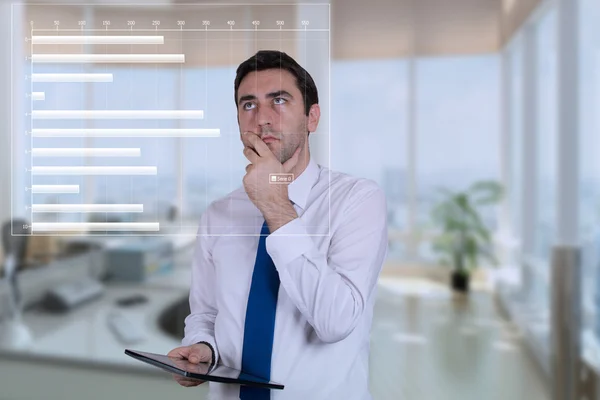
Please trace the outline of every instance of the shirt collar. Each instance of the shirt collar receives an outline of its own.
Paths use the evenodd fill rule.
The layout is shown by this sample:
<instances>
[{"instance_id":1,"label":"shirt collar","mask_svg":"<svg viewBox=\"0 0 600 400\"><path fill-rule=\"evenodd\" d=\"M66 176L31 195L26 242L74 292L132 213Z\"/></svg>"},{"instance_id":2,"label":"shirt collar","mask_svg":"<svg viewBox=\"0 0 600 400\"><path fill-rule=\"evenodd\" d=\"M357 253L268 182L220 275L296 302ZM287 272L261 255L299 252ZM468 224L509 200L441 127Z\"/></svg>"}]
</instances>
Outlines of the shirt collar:
<instances>
[{"instance_id":1,"label":"shirt collar","mask_svg":"<svg viewBox=\"0 0 600 400\"><path fill-rule=\"evenodd\" d=\"M319 165L310 157L306 169L288 185L288 196L290 200L304 210L306 206L310 192L312 188L318 180L319 172Z\"/></svg>"}]
</instances>

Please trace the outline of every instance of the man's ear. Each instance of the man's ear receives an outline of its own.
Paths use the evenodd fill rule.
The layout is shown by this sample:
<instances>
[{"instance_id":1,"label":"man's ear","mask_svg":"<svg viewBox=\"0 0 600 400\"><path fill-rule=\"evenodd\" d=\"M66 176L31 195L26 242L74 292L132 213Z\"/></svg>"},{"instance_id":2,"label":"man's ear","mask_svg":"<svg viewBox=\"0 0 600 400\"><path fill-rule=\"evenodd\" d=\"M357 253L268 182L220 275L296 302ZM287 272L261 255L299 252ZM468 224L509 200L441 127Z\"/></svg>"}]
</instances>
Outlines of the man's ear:
<instances>
[{"instance_id":1,"label":"man's ear","mask_svg":"<svg viewBox=\"0 0 600 400\"><path fill-rule=\"evenodd\" d=\"M318 104L313 104L309 110L307 128L309 132L313 132L317 129L320 118L320 108Z\"/></svg>"}]
</instances>

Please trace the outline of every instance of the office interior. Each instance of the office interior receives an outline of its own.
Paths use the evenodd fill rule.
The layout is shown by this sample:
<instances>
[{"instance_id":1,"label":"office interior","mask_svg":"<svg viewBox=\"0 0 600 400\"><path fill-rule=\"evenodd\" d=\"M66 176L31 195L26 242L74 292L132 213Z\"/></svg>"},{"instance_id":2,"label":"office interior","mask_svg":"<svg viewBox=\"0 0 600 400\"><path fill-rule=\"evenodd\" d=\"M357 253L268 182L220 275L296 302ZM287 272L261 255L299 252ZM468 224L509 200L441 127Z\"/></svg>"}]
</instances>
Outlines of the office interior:
<instances>
[{"instance_id":1,"label":"office interior","mask_svg":"<svg viewBox=\"0 0 600 400\"><path fill-rule=\"evenodd\" d=\"M379 281L371 339L370 385L373 399L599 399L600 386L600 156L600 2L593 0L337 0L295 3L283 1L237 2L237 6L208 2L204 13L183 27L178 2L129 1L127 6L98 0L81 2L40 0L28 3L0 3L0 97L0 216L3 238L22 245L16 276L20 296L17 339L7 340L9 325L16 323L10 300L14 279L8 277L6 243L0 251L3 270L0 287L0 399L207 398L206 384L192 389L178 387L169 375L124 356L125 347L164 353L181 344L195 235L200 216L209 203L241 185L245 163L239 144L233 96L233 77L241 56L280 42L223 42L222 58L191 57L187 67L122 67L123 84L110 93L119 97L116 107L147 109L189 109L206 94L230 108L207 107L227 144L211 155L209 146L187 139L147 138L148 157L164 172L141 186L126 176L115 181L87 176L78 195L31 193L28 120L33 103L41 109L107 108L108 103L99 85L64 84L58 97L49 83L44 99L33 97L27 39L31 20L53 12L51 29L137 29L153 20L183 29L206 20L252 25L252 21L306 21L328 27L320 40L302 42L301 33L285 36L287 43L303 43L289 52L304 60L323 94L321 127L310 139L312 157L329 168L376 181L387 194L389 250ZM133 203L147 200L145 211L166 227L187 227L184 233L149 237L130 235L12 235L30 227L32 215L44 222L67 221L71 213L35 213L22 206L30 195L41 205ZM457 233L448 226L448 213L466 211L455 200L467 198L475 211L467 210L469 234L477 238L476 259L460 259L470 267L468 291L456 287L456 251L441 250ZM72 140L69 145L114 147L110 138ZM95 165L86 158L65 157L44 165ZM91 67L64 68L59 65L45 72L100 72ZM85 215L88 221L107 221L105 213ZM118 146L136 147L137 139L126 139ZM42 138L45 147L67 145ZM327 13L313 11L316 4L326 4ZM40 182L73 186L69 180ZM317 55L328 54L327 64Z\"/></svg>"}]
</instances>

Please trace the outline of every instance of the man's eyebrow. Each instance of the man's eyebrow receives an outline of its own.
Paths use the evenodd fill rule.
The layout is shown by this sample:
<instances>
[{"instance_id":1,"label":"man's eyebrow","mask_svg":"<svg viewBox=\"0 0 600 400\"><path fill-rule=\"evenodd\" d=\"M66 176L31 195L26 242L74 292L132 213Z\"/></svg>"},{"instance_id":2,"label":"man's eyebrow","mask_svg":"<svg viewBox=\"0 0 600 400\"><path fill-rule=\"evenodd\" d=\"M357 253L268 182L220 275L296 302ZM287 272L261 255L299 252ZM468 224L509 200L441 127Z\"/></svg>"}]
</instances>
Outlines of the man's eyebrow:
<instances>
[{"instance_id":1,"label":"man's eyebrow","mask_svg":"<svg viewBox=\"0 0 600 400\"><path fill-rule=\"evenodd\" d=\"M267 94L266 96L267 98L288 97L292 99L293 99L293 97L288 91L284 90L277 90L279 91L272 92ZM241 96L238 102L238 105L246 101L256 100L258 98L254 95L249 94L251 95L247 95Z\"/></svg>"},{"instance_id":2,"label":"man's eyebrow","mask_svg":"<svg viewBox=\"0 0 600 400\"><path fill-rule=\"evenodd\" d=\"M245 95L239 98L238 105L245 101L255 100L258 98L254 95Z\"/></svg>"},{"instance_id":3,"label":"man's eyebrow","mask_svg":"<svg viewBox=\"0 0 600 400\"><path fill-rule=\"evenodd\" d=\"M272 92L266 95L268 96L265 97L269 98L284 97L288 97L293 99L293 96L288 92L284 90L280 90L278 91Z\"/></svg>"}]
</instances>

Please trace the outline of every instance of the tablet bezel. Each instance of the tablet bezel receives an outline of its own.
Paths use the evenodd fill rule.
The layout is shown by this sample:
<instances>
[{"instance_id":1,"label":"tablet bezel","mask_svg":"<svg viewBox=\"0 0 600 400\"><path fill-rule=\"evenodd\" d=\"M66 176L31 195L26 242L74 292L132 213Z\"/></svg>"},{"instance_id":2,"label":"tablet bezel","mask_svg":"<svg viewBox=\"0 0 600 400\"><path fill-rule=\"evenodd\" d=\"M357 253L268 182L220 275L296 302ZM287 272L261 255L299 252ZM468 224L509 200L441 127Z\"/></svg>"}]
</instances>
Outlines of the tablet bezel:
<instances>
[{"instance_id":1,"label":"tablet bezel","mask_svg":"<svg viewBox=\"0 0 600 400\"><path fill-rule=\"evenodd\" d=\"M232 383L249 386L258 387L281 390L284 389L284 385L274 382L260 382L238 378L233 378L220 376L208 375L190 372L165 363L151 357L152 355L165 357L169 356L164 355L127 349L125 349L125 354L133 358L165 370L188 378L225 383ZM242 373L241 371L226 367L232 370ZM243 375L251 375L245 373ZM256 379L261 379L257 377Z\"/></svg>"}]
</instances>

